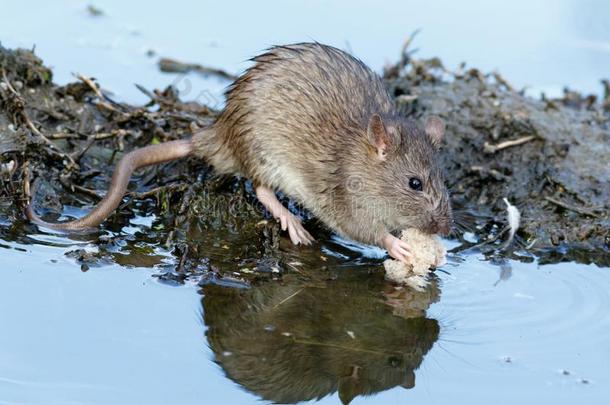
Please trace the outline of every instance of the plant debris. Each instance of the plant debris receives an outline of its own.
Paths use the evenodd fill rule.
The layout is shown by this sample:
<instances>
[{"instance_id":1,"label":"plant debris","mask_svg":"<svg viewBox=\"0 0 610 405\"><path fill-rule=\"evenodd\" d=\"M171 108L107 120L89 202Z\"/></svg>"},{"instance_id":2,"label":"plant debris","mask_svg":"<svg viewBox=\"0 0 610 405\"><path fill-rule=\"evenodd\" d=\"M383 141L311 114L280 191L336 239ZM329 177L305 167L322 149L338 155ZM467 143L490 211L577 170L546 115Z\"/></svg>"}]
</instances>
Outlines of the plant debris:
<instances>
[{"instance_id":1,"label":"plant debris","mask_svg":"<svg viewBox=\"0 0 610 405\"><path fill-rule=\"evenodd\" d=\"M105 14L102 9L99 8L94 5L91 4L87 6L87 11L90 16L95 17L100 17L104 15Z\"/></svg>"}]
</instances>

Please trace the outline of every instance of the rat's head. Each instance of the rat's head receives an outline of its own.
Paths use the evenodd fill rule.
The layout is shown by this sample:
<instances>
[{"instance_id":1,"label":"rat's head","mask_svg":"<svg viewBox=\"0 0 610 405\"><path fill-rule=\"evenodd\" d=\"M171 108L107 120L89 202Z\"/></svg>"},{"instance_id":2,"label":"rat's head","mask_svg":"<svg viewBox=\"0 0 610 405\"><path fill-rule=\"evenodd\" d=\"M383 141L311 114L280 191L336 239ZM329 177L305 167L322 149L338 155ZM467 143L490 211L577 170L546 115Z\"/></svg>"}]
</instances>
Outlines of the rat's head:
<instances>
[{"instance_id":1,"label":"rat's head","mask_svg":"<svg viewBox=\"0 0 610 405\"><path fill-rule=\"evenodd\" d=\"M426 119L422 129L414 121L403 118L383 118L375 113L368 121L367 135L371 148L369 159L373 160L374 173L379 179L380 192L384 200L379 206L383 207L383 220L392 231L413 227L428 233L449 234L452 222L452 212L442 170L439 165L437 155L445 130L445 124L440 118L433 116Z\"/></svg>"}]
</instances>

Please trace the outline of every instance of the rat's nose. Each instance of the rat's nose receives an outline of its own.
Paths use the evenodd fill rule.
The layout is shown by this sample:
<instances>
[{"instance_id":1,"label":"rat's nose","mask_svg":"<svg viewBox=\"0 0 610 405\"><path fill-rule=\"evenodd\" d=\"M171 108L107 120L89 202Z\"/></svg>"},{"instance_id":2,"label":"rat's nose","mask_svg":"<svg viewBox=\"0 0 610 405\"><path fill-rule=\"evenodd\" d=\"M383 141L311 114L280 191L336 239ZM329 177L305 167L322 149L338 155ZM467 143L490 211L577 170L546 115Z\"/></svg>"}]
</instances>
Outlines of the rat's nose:
<instances>
[{"instance_id":1,"label":"rat's nose","mask_svg":"<svg viewBox=\"0 0 610 405\"><path fill-rule=\"evenodd\" d=\"M451 227L449 221L439 221L432 219L427 227L426 231L429 233L434 234L439 234L445 236L449 234L451 229Z\"/></svg>"},{"instance_id":2,"label":"rat's nose","mask_svg":"<svg viewBox=\"0 0 610 405\"><path fill-rule=\"evenodd\" d=\"M444 222L437 226L437 233L443 235L443 236L447 236L450 232L451 228L450 224L448 222Z\"/></svg>"}]
</instances>

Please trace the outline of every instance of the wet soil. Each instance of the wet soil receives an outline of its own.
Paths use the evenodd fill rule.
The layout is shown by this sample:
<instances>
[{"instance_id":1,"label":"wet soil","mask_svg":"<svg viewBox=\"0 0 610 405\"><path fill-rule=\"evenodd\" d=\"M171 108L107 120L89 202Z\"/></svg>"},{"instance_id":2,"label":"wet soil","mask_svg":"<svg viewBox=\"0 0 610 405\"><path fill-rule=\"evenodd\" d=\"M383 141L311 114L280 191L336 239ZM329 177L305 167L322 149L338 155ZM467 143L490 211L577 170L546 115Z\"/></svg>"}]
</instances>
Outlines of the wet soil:
<instances>
[{"instance_id":1,"label":"wet soil","mask_svg":"<svg viewBox=\"0 0 610 405\"><path fill-rule=\"evenodd\" d=\"M460 249L480 250L493 259L506 256L530 262L536 254L542 263L568 260L605 265L610 264L610 223L608 217L610 198L610 134L607 102L569 92L560 100L533 100L515 89L497 74L484 74L475 69L448 73L439 60L414 60L406 51L399 63L386 69L384 76L389 89L408 116L439 115L448 122L448 132L442 154L457 213L454 236L462 242ZM146 106L134 106L112 100L94 80L80 75L75 82L62 87L53 84L51 71L31 51L0 49L0 238L27 242L34 227L23 216L27 186L35 177L43 182L35 201L36 210L51 221L81 215L104 194L113 166L124 152L140 146L189 136L212 121L218 111L195 102L183 103L172 87L162 91L141 89L151 100ZM323 267L329 256L320 253L320 245L295 250L256 202L250 183L243 179L218 178L204 162L188 159L139 171L121 208L105 222L96 235L73 236L95 243L96 249L75 249L69 254L80 263L82 270L109 262L161 268L160 280L178 284L191 277L223 277L225 283L255 283L261 279L276 278L310 259ZM523 212L516 245L502 251L505 223L504 196ZM329 232L291 203L291 209L303 215L311 232L323 246L330 243L345 254L340 260L358 260L357 255L331 241ZM153 219L144 229L133 226L143 215ZM170 264L158 249L171 251L176 260Z\"/></svg>"}]
</instances>

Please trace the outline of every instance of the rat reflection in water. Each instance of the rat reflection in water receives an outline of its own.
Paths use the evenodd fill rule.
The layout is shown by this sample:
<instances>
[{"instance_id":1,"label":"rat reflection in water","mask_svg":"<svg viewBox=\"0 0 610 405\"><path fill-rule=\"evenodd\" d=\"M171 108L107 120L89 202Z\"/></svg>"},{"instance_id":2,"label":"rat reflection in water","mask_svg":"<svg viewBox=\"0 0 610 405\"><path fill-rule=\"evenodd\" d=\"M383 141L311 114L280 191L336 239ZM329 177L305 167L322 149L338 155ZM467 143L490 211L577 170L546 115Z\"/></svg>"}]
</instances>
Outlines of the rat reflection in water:
<instances>
[{"instance_id":1,"label":"rat reflection in water","mask_svg":"<svg viewBox=\"0 0 610 405\"><path fill-rule=\"evenodd\" d=\"M262 399L278 403L292 403L321 398L336 392L343 403L348 403L358 395L369 395L395 387L413 388L415 384L415 371L438 338L439 326L437 320L427 318L425 311L439 296L438 284L434 281L423 291L419 292L406 288L398 290L376 276L351 274L332 281L315 281L305 282L284 278L283 282L272 282L247 289L239 289L210 284L204 286L202 304L208 342L218 363L229 378Z\"/></svg>"}]
</instances>

